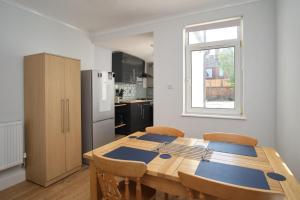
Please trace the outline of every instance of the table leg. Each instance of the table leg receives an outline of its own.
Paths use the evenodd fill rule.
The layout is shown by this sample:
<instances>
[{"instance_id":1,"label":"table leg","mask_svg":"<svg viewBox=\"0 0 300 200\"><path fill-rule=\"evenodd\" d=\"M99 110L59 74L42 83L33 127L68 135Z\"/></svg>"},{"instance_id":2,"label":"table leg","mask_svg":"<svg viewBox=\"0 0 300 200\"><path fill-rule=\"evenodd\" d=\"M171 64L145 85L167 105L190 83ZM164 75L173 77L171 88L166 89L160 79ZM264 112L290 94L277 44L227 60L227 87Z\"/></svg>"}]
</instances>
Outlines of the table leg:
<instances>
[{"instance_id":1,"label":"table leg","mask_svg":"<svg viewBox=\"0 0 300 200\"><path fill-rule=\"evenodd\" d=\"M98 185L97 178L96 169L94 164L93 161L90 161L89 166L90 182L90 190L91 200L97 200L102 198L98 198L98 193L100 193Z\"/></svg>"}]
</instances>

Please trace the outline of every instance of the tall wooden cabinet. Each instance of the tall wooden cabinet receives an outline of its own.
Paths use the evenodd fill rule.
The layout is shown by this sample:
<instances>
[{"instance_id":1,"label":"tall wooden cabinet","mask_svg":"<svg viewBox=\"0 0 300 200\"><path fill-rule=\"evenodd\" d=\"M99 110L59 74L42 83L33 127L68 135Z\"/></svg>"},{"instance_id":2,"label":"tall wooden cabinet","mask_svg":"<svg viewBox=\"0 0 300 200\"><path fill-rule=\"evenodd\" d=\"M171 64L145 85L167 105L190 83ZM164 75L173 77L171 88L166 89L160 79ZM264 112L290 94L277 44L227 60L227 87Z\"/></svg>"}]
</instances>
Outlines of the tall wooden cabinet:
<instances>
[{"instance_id":1,"label":"tall wooden cabinet","mask_svg":"<svg viewBox=\"0 0 300 200\"><path fill-rule=\"evenodd\" d=\"M27 179L43 186L47 186L80 169L81 165L81 112L80 83L80 60L73 59L44 53L24 57L24 96L25 118L25 144L27 156L26 161L26 175Z\"/></svg>"}]
</instances>

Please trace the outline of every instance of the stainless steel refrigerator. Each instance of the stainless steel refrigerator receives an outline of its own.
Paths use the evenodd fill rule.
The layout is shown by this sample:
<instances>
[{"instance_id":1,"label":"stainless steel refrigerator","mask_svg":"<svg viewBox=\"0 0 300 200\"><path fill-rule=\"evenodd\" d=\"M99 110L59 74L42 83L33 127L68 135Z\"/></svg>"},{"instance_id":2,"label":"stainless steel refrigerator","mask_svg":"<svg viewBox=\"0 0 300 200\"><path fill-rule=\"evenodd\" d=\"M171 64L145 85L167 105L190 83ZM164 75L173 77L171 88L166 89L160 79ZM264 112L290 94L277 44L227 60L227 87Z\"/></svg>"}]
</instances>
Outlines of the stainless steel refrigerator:
<instances>
[{"instance_id":1,"label":"stainless steel refrigerator","mask_svg":"<svg viewBox=\"0 0 300 200\"><path fill-rule=\"evenodd\" d=\"M115 137L114 100L115 93L114 80L114 75L112 72L108 72L97 70L86 70L81 72L81 92L82 126L82 152L84 153L92 150L108 143L113 142ZM83 159L83 163L87 163L87 160Z\"/></svg>"}]
</instances>

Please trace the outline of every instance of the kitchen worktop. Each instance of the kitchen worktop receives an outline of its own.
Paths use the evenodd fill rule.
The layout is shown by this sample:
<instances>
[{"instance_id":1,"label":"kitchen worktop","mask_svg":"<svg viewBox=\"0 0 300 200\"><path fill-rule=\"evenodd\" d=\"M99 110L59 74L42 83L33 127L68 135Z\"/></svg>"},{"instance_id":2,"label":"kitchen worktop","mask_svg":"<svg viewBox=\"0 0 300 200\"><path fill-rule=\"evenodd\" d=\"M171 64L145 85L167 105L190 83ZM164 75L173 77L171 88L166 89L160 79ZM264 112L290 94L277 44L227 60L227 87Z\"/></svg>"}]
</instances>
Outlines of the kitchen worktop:
<instances>
[{"instance_id":1,"label":"kitchen worktop","mask_svg":"<svg viewBox=\"0 0 300 200\"><path fill-rule=\"evenodd\" d=\"M145 100L141 100L133 99L131 100L121 100L119 104L135 103L152 102L154 101L152 100L148 100L150 99ZM117 103L116 105L118 105Z\"/></svg>"},{"instance_id":2,"label":"kitchen worktop","mask_svg":"<svg viewBox=\"0 0 300 200\"><path fill-rule=\"evenodd\" d=\"M126 105L128 104L124 103L115 103L115 107L127 106Z\"/></svg>"}]
</instances>

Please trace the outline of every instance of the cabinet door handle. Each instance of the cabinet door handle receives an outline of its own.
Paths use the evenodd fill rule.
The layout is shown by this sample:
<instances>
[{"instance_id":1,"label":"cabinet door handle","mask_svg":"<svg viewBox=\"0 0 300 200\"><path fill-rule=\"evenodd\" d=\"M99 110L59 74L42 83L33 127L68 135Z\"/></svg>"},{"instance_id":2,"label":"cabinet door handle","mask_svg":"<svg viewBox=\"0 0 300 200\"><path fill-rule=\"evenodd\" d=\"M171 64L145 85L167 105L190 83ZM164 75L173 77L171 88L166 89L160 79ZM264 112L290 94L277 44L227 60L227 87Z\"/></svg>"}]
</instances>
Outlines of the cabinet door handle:
<instances>
[{"instance_id":1,"label":"cabinet door handle","mask_svg":"<svg viewBox=\"0 0 300 200\"><path fill-rule=\"evenodd\" d=\"M136 73L134 68L133 71L133 82L136 82Z\"/></svg>"},{"instance_id":2,"label":"cabinet door handle","mask_svg":"<svg viewBox=\"0 0 300 200\"><path fill-rule=\"evenodd\" d=\"M66 100L67 104L67 132L71 131L70 130L70 116L69 103L69 99Z\"/></svg>"},{"instance_id":3,"label":"cabinet door handle","mask_svg":"<svg viewBox=\"0 0 300 200\"><path fill-rule=\"evenodd\" d=\"M65 118L64 113L64 106L65 108L64 103L64 99L62 99L61 102L61 130L63 134L65 130L64 129L64 121L65 123L64 116Z\"/></svg>"}]
</instances>

